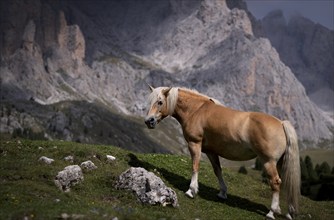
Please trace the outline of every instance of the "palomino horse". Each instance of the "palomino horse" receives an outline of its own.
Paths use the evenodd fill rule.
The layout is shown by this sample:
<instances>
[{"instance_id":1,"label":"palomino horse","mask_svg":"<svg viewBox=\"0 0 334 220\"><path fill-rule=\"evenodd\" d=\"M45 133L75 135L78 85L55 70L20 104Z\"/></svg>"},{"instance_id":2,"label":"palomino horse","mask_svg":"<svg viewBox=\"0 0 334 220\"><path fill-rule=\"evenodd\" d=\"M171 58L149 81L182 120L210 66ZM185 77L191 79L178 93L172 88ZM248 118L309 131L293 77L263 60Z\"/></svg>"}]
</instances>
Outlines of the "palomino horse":
<instances>
[{"instance_id":1,"label":"palomino horse","mask_svg":"<svg viewBox=\"0 0 334 220\"><path fill-rule=\"evenodd\" d=\"M230 160L235 160L239 161L248 160L258 157L263 163L269 178L272 191L272 201L270 210L266 217L271 219L275 219L274 214L280 214L279 198L280 186L283 183L287 191L288 212L286 217L290 219L298 212L298 201L300 193L300 175L299 152L296 132L289 121L282 121L272 116L263 113L253 112L242 112L225 107L217 101L195 91L183 88L175 88L161 87L155 88L150 87L152 92L149 97L150 107L145 122L149 129L153 129L162 120L168 116L172 116L181 124L185 140L187 141L192 160L192 167L193 171L189 190L185 194L193 199L198 191L198 175L201 152L206 153L213 167L215 175L217 176L220 187L219 197L223 199L227 199L227 188L222 177L219 155L220 156ZM278 173L277 166L282 169L282 181Z\"/></svg>"}]
</instances>

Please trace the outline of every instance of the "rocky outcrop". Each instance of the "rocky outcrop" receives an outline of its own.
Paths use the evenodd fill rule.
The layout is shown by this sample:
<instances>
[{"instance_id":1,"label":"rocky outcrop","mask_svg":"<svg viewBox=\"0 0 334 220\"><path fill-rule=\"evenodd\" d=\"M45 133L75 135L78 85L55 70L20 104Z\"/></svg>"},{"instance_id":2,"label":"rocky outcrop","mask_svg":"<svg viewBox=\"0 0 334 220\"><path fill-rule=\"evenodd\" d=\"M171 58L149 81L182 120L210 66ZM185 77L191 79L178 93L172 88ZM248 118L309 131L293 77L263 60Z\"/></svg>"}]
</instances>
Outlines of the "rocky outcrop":
<instances>
[{"instance_id":1,"label":"rocky outcrop","mask_svg":"<svg viewBox=\"0 0 334 220\"><path fill-rule=\"evenodd\" d=\"M261 20L264 36L270 39L271 43L277 50L283 62L290 67L298 79L305 87L307 92L314 102L327 111L334 111L334 102L333 98L329 99L334 90L334 55L333 51L334 45L334 31L317 24L306 18L299 15L295 15L288 20L284 17L282 11L278 10L270 13ZM325 88L331 90L331 92L322 92ZM320 97L328 97L324 99ZM316 95L320 93L322 95Z\"/></svg>"},{"instance_id":2,"label":"rocky outcrop","mask_svg":"<svg viewBox=\"0 0 334 220\"><path fill-rule=\"evenodd\" d=\"M178 200L175 191L165 185L163 181L158 177L151 172L149 172L143 168L138 167L138 168L131 167L131 168L121 174L118 179L116 184L116 188L129 190L134 192L140 201L143 203L151 205L163 205L161 206L171 205L174 207L178 207Z\"/></svg>"},{"instance_id":3,"label":"rocky outcrop","mask_svg":"<svg viewBox=\"0 0 334 220\"><path fill-rule=\"evenodd\" d=\"M263 19L258 20L248 11L246 3L242 0L227 0L229 8L238 8L246 11L250 18L255 36L268 38L273 46L279 54L281 59L292 71L305 88L309 98L321 108L326 111L331 113L332 117L334 113L334 101L332 97L334 82L334 55L333 51L334 45L334 31L312 21L298 14L296 14L287 19L284 15L282 11L278 9L268 13Z\"/></svg>"},{"instance_id":4,"label":"rocky outcrop","mask_svg":"<svg viewBox=\"0 0 334 220\"><path fill-rule=\"evenodd\" d=\"M83 61L85 54L85 41L82 33L80 29L77 25L68 25L66 21L64 13L60 10L53 10L60 7L54 1L43 1L35 0L33 4L27 4L21 1L2 1L3 6L1 12L1 21L0 26L4 33L1 52L1 76L2 96L14 99L29 99L33 97L35 101L45 104L53 103L62 100L84 98L84 93L79 94L72 81L76 79L80 76L93 72ZM12 32L16 33L18 37L9 38ZM16 16L18 10L21 16Z\"/></svg>"}]
</instances>

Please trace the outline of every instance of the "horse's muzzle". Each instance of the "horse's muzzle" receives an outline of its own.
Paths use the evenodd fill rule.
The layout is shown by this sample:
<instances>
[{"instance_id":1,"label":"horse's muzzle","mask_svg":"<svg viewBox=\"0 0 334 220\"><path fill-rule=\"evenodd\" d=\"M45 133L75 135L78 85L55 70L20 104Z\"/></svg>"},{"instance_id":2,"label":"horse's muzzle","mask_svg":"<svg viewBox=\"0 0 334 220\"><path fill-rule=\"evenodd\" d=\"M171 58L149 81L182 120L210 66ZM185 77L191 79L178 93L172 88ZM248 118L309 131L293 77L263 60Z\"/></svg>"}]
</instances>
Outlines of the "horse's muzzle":
<instances>
[{"instance_id":1,"label":"horse's muzzle","mask_svg":"<svg viewBox=\"0 0 334 220\"><path fill-rule=\"evenodd\" d=\"M154 129L157 123L157 121L154 117L150 117L146 119L145 122L145 123L149 129Z\"/></svg>"}]
</instances>

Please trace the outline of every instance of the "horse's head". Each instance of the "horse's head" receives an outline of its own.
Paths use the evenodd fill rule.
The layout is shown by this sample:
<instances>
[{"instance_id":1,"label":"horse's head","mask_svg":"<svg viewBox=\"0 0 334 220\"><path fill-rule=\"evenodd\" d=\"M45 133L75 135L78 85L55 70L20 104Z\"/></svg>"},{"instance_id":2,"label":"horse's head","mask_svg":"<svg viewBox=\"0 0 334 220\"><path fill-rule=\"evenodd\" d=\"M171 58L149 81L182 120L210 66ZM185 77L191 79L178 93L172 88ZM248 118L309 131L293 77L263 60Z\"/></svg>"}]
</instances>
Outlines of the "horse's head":
<instances>
[{"instance_id":1,"label":"horse's head","mask_svg":"<svg viewBox=\"0 0 334 220\"><path fill-rule=\"evenodd\" d=\"M154 88L150 86L151 92L152 92L149 97L150 105L150 106L149 110L145 119L145 123L149 129L154 129L157 124L166 117L170 114L170 110L167 105L170 105L168 97L170 91L173 88L163 87Z\"/></svg>"}]
</instances>

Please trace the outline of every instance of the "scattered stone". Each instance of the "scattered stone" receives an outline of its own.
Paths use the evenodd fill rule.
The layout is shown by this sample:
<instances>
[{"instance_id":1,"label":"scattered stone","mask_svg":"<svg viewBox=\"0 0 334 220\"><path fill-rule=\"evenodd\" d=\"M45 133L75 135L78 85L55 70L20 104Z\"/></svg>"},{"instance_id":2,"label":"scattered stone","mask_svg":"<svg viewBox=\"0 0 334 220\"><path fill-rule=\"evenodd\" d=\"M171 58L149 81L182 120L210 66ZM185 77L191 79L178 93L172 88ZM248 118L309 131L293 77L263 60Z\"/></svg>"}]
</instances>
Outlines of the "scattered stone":
<instances>
[{"instance_id":1,"label":"scattered stone","mask_svg":"<svg viewBox=\"0 0 334 220\"><path fill-rule=\"evenodd\" d=\"M70 218L70 215L66 213L62 213L60 217L62 219L66 219Z\"/></svg>"},{"instance_id":2,"label":"scattered stone","mask_svg":"<svg viewBox=\"0 0 334 220\"><path fill-rule=\"evenodd\" d=\"M178 207L178 200L175 191L165 185L163 181L153 173L148 171L143 168L136 168L132 167L120 175L116 183L116 189L124 189L131 190L136 193L137 197L141 202L153 205L161 204L162 206L171 205L174 207Z\"/></svg>"},{"instance_id":3,"label":"scattered stone","mask_svg":"<svg viewBox=\"0 0 334 220\"><path fill-rule=\"evenodd\" d=\"M64 168L64 170L59 172L56 177L54 181L57 187L61 190L65 192L69 192L71 187L79 183L84 180L83 174L81 168L77 165L72 165Z\"/></svg>"},{"instance_id":4,"label":"scattered stone","mask_svg":"<svg viewBox=\"0 0 334 220\"><path fill-rule=\"evenodd\" d=\"M97 169L97 167L92 161L88 160L89 161L82 162L80 166L82 168L89 171L96 169Z\"/></svg>"},{"instance_id":5,"label":"scattered stone","mask_svg":"<svg viewBox=\"0 0 334 220\"><path fill-rule=\"evenodd\" d=\"M73 220L78 219L84 219L85 217L85 215L81 214L72 214L71 219L75 219Z\"/></svg>"},{"instance_id":6,"label":"scattered stone","mask_svg":"<svg viewBox=\"0 0 334 220\"><path fill-rule=\"evenodd\" d=\"M84 219L85 217L85 215L79 214L71 214L71 215L66 213L62 213L60 217L60 219L74 219L72 220L80 219Z\"/></svg>"},{"instance_id":7,"label":"scattered stone","mask_svg":"<svg viewBox=\"0 0 334 220\"><path fill-rule=\"evenodd\" d=\"M50 163L54 162L54 159L49 158L45 156L43 156L39 158L39 161L41 161L47 164L52 164Z\"/></svg>"},{"instance_id":8,"label":"scattered stone","mask_svg":"<svg viewBox=\"0 0 334 220\"><path fill-rule=\"evenodd\" d=\"M116 157L109 155L105 156L107 157L107 161L111 162L112 161L116 160Z\"/></svg>"},{"instance_id":9,"label":"scattered stone","mask_svg":"<svg viewBox=\"0 0 334 220\"><path fill-rule=\"evenodd\" d=\"M74 157L70 155L68 156L67 156L63 159L66 161L73 163L74 159Z\"/></svg>"},{"instance_id":10,"label":"scattered stone","mask_svg":"<svg viewBox=\"0 0 334 220\"><path fill-rule=\"evenodd\" d=\"M38 150L43 150L45 148L41 147L38 147Z\"/></svg>"}]
</instances>

